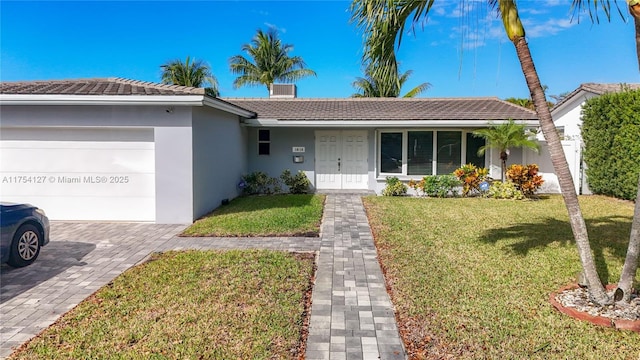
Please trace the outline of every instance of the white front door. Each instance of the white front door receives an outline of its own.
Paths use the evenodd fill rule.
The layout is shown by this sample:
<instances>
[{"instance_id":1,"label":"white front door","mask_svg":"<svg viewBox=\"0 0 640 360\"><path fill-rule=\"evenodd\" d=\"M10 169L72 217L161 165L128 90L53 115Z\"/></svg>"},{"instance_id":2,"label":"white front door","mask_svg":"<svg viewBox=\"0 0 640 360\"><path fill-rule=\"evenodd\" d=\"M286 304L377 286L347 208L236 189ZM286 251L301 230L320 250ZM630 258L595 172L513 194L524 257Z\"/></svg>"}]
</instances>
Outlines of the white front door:
<instances>
[{"instance_id":1,"label":"white front door","mask_svg":"<svg viewBox=\"0 0 640 360\"><path fill-rule=\"evenodd\" d=\"M316 189L368 189L368 164L367 157L368 151L367 130L336 130L326 131L316 131Z\"/></svg>"}]
</instances>

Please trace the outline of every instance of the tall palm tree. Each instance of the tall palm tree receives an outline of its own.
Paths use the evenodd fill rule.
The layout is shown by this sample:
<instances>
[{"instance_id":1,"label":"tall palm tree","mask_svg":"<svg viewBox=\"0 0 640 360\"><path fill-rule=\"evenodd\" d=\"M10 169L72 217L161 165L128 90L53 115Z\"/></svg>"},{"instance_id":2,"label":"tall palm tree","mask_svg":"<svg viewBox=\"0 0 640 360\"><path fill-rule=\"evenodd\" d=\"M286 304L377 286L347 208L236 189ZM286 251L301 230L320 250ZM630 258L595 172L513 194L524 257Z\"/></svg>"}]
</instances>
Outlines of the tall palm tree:
<instances>
[{"instance_id":1,"label":"tall palm tree","mask_svg":"<svg viewBox=\"0 0 640 360\"><path fill-rule=\"evenodd\" d=\"M309 76L316 76L315 72L307 68L302 58L298 56L291 57L287 54L294 48L289 44L283 44L278 37L277 30L272 27L265 32L259 29L250 44L244 44L241 49L248 54L251 59L248 59L241 55L234 56L229 59L230 67L233 74L240 75L234 80L233 87L238 88L244 86L256 86L265 85L268 91L271 84L277 81L286 82L294 82L302 78Z\"/></svg>"},{"instance_id":2,"label":"tall palm tree","mask_svg":"<svg viewBox=\"0 0 640 360\"><path fill-rule=\"evenodd\" d=\"M614 296L615 300L622 300L626 302L630 302L633 283L639 265L640 257L640 175L639 173L638 188L638 192L636 198L629 243L625 260L616 292ZM592 0L573 0L572 5L577 12L586 7L592 20L598 21L597 11L599 5L603 10L610 21L611 7L611 2L608 0L604 1ZM640 70L640 0L627 0L629 14L634 18L635 31L636 53L639 68ZM618 7L619 12L622 17L622 13ZM617 2L614 2L617 8ZM592 7L590 3L595 6Z\"/></svg>"},{"instance_id":3,"label":"tall palm tree","mask_svg":"<svg viewBox=\"0 0 640 360\"><path fill-rule=\"evenodd\" d=\"M548 144L552 163L557 176L578 250L591 297L597 303L602 305L612 303L598 276L592 252L590 247L586 225L582 215L569 167L563 151L560 139L552 119L549 107L525 37L525 31L520 18L515 0L487 0L501 16L506 34L514 46L545 138ZM390 49L394 49L396 44L400 45L401 38L406 22L410 20L413 24L426 16L432 7L435 0L354 0L351 7L353 20L363 29L366 35L365 46L365 57L374 63L383 63L391 61L387 55Z\"/></svg>"},{"instance_id":4,"label":"tall palm tree","mask_svg":"<svg viewBox=\"0 0 640 360\"><path fill-rule=\"evenodd\" d=\"M478 155L483 155L487 149L496 149L500 151L501 167L501 180L504 181L505 177L505 170L510 148L528 148L538 152L540 147L537 141L531 140L525 126L521 124L517 124L511 119L506 123L492 126L488 128L474 131L473 136L485 138L486 144L478 149Z\"/></svg>"},{"instance_id":5,"label":"tall palm tree","mask_svg":"<svg viewBox=\"0 0 640 360\"><path fill-rule=\"evenodd\" d=\"M171 60L160 66L162 70L161 77L162 83L167 84L195 87L205 87L205 91L208 95L216 97L219 96L218 83L208 64L200 60L191 59L188 55L184 63L179 59Z\"/></svg>"},{"instance_id":6,"label":"tall palm tree","mask_svg":"<svg viewBox=\"0 0 640 360\"><path fill-rule=\"evenodd\" d=\"M375 76L369 68L366 71L365 77L359 77L351 84L359 91L351 96L354 97L399 97L402 87L406 82L412 73L411 69L400 75L396 74L385 79L381 79ZM426 82L420 84L412 89L403 96L405 98L413 98L430 88L432 85Z\"/></svg>"}]
</instances>

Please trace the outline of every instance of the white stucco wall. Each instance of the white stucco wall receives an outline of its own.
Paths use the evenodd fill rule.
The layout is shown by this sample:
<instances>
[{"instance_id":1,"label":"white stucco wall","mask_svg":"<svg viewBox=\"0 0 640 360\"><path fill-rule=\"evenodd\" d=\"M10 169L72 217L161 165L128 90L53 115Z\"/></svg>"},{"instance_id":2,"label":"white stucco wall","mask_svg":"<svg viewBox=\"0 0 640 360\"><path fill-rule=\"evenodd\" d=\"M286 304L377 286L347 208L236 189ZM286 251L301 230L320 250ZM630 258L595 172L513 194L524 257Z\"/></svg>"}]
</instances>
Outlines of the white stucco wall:
<instances>
[{"instance_id":1,"label":"white stucco wall","mask_svg":"<svg viewBox=\"0 0 640 360\"><path fill-rule=\"evenodd\" d=\"M191 107L172 107L170 112L166 106L100 106L96 105L58 106L27 106L5 105L0 108L0 131L10 129L35 133L42 130L68 130L74 137L66 140L83 142L93 140L88 134L93 134L95 130L105 130L103 134L115 134L113 138L103 138L108 142L114 140L126 140L127 131L146 130L153 132L155 163L150 166L155 168L155 223L190 223L193 219L192 158ZM104 191L111 193L108 189L101 192L96 188L96 196L105 196ZM77 164L69 163L69 167L83 168L85 164ZM61 158L54 160L60 163L76 160ZM131 184L120 184L121 187L134 186ZM124 203L117 204L113 207L121 206L125 207Z\"/></svg>"},{"instance_id":2,"label":"white stucco wall","mask_svg":"<svg viewBox=\"0 0 640 360\"><path fill-rule=\"evenodd\" d=\"M189 224L194 220L193 203L193 177L192 129L189 122L183 126L163 127L155 127L156 156L155 160L156 172L156 223L165 224Z\"/></svg>"},{"instance_id":3,"label":"white stucco wall","mask_svg":"<svg viewBox=\"0 0 640 360\"><path fill-rule=\"evenodd\" d=\"M194 108L193 117L193 212L194 220L208 213L220 205L223 199L232 199L238 196L240 192L237 185L241 178L247 171L247 129L240 125L239 117L219 110L206 108Z\"/></svg>"},{"instance_id":4,"label":"white stucco wall","mask_svg":"<svg viewBox=\"0 0 640 360\"><path fill-rule=\"evenodd\" d=\"M552 115L556 127L563 127L564 131L565 139L569 140L572 139L581 139L581 128L582 122L581 117L582 107L587 100L596 96L595 94L582 91L556 109L553 110ZM543 139L541 132L538 138Z\"/></svg>"},{"instance_id":5,"label":"white stucco wall","mask_svg":"<svg viewBox=\"0 0 640 360\"><path fill-rule=\"evenodd\" d=\"M289 169L293 175L300 171L304 171L312 185L312 189L315 188L315 141L313 128L272 128L266 127L262 128L250 127L247 129L248 141L247 152L248 162L248 168L247 172L262 171L272 177L279 177L284 170ZM258 155L258 129L270 130L270 137L271 141L270 150L270 155ZM293 155L304 156L304 163L293 163ZM304 147L305 153L293 153L293 147Z\"/></svg>"}]
</instances>

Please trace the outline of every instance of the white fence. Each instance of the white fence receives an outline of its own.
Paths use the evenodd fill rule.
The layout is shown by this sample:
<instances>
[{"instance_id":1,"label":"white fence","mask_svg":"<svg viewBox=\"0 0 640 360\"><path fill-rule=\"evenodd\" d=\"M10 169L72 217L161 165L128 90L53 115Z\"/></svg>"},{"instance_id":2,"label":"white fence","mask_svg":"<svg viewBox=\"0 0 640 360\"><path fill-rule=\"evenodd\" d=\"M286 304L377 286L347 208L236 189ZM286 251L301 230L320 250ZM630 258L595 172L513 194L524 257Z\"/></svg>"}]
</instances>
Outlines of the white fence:
<instances>
[{"instance_id":1,"label":"white fence","mask_svg":"<svg viewBox=\"0 0 640 360\"><path fill-rule=\"evenodd\" d=\"M529 164L534 163L538 165L540 170L540 174L545 181L539 192L542 193L560 193L559 183L552 164L548 147L547 142L541 139L539 154L529 150L523 151L523 164ZM586 177L584 173L585 166L582 161L582 149L580 140L563 140L562 144L565 156L567 160L576 191L580 194L590 194L586 181Z\"/></svg>"}]
</instances>

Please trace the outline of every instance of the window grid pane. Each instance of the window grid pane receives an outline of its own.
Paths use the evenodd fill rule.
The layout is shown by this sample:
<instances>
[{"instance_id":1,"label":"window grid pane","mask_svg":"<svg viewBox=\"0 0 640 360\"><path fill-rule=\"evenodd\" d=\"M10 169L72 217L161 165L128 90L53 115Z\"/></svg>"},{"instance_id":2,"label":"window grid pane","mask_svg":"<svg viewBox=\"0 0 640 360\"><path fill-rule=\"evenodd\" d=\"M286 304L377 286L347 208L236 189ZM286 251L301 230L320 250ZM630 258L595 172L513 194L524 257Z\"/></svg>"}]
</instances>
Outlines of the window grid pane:
<instances>
[{"instance_id":1,"label":"window grid pane","mask_svg":"<svg viewBox=\"0 0 640 360\"><path fill-rule=\"evenodd\" d=\"M408 163L407 175L432 175L433 147L433 131L408 131L407 156L407 165Z\"/></svg>"},{"instance_id":2,"label":"window grid pane","mask_svg":"<svg viewBox=\"0 0 640 360\"><path fill-rule=\"evenodd\" d=\"M381 144L380 173L402 173L402 143L403 133L381 133Z\"/></svg>"},{"instance_id":3,"label":"window grid pane","mask_svg":"<svg viewBox=\"0 0 640 360\"><path fill-rule=\"evenodd\" d=\"M461 166L461 138L462 133L458 131L437 131L437 166L436 173L439 175L450 174Z\"/></svg>"},{"instance_id":4,"label":"window grid pane","mask_svg":"<svg viewBox=\"0 0 640 360\"><path fill-rule=\"evenodd\" d=\"M473 136L472 132L467 134L466 162L472 164L479 168L485 167L485 155L479 156L477 152L479 148L485 145L485 140L482 138Z\"/></svg>"},{"instance_id":5,"label":"window grid pane","mask_svg":"<svg viewBox=\"0 0 640 360\"><path fill-rule=\"evenodd\" d=\"M262 129L258 130L258 155L270 155L270 130L260 130Z\"/></svg>"}]
</instances>

